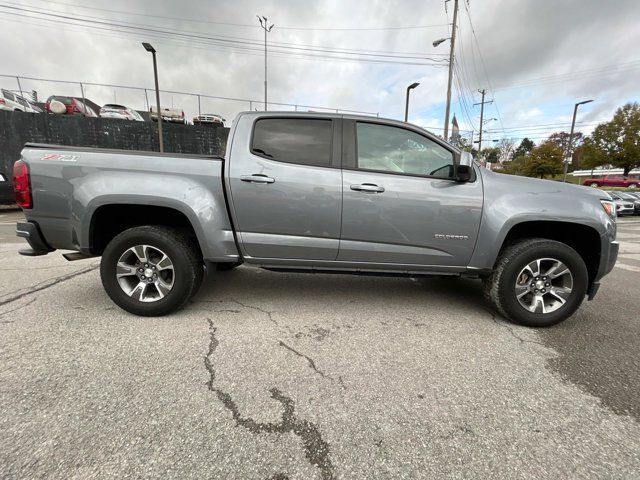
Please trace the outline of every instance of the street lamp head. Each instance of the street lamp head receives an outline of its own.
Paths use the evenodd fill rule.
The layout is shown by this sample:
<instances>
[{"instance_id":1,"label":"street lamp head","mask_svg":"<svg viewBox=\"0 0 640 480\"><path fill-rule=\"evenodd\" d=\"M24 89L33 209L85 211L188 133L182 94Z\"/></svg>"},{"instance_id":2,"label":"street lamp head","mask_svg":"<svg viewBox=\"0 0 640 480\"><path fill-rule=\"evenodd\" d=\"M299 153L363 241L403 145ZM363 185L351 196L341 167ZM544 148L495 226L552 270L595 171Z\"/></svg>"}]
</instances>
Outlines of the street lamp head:
<instances>
[{"instance_id":1,"label":"street lamp head","mask_svg":"<svg viewBox=\"0 0 640 480\"><path fill-rule=\"evenodd\" d=\"M586 100L578 103L575 105L581 105L589 103L595 101L592 99L588 100Z\"/></svg>"},{"instance_id":2,"label":"street lamp head","mask_svg":"<svg viewBox=\"0 0 640 480\"><path fill-rule=\"evenodd\" d=\"M432 43L433 47L437 47L438 46L447 40L451 39L449 38L442 38L437 40Z\"/></svg>"},{"instance_id":3,"label":"street lamp head","mask_svg":"<svg viewBox=\"0 0 640 480\"><path fill-rule=\"evenodd\" d=\"M152 45L148 43L144 42L142 44L146 51L150 52L151 53L156 53L156 51Z\"/></svg>"},{"instance_id":4,"label":"street lamp head","mask_svg":"<svg viewBox=\"0 0 640 480\"><path fill-rule=\"evenodd\" d=\"M410 90L413 89L420 85L420 83L419 82L415 82L408 86L409 91Z\"/></svg>"},{"instance_id":5,"label":"street lamp head","mask_svg":"<svg viewBox=\"0 0 640 480\"><path fill-rule=\"evenodd\" d=\"M270 32L271 30L274 26L274 24L273 24L268 28L267 32Z\"/></svg>"}]
</instances>

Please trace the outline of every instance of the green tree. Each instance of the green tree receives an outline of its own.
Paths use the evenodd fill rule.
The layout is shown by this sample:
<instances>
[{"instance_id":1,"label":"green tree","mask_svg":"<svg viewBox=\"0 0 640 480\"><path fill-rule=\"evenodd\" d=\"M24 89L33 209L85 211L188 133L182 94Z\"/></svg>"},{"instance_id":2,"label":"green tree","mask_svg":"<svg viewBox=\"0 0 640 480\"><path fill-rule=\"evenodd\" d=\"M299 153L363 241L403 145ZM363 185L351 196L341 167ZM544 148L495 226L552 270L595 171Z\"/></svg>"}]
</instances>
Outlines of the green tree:
<instances>
[{"instance_id":1,"label":"green tree","mask_svg":"<svg viewBox=\"0 0 640 480\"><path fill-rule=\"evenodd\" d=\"M569 141L570 133L562 131L560 132L556 132L552 134L547 139L557 144L565 153L567 149ZM574 132L572 142L572 149L575 149L581 145L582 145L584 139L582 132Z\"/></svg>"},{"instance_id":2,"label":"green tree","mask_svg":"<svg viewBox=\"0 0 640 480\"><path fill-rule=\"evenodd\" d=\"M591 136L584 141L583 166L590 168L602 165L612 165L623 170L623 174L626 178L632 169L640 167L640 106L636 101L625 105L617 110L611 121L602 123L597 126Z\"/></svg>"},{"instance_id":3,"label":"green tree","mask_svg":"<svg viewBox=\"0 0 640 480\"><path fill-rule=\"evenodd\" d=\"M552 141L548 140L538 146L532 149L529 156L524 159L523 172L526 176L543 178L547 175L555 175L563 172L563 151L557 144Z\"/></svg>"},{"instance_id":4,"label":"green tree","mask_svg":"<svg viewBox=\"0 0 640 480\"><path fill-rule=\"evenodd\" d=\"M503 167L501 172L513 175L521 175L521 176L525 174L525 165L528 158L523 155L515 157L512 161L502 163Z\"/></svg>"},{"instance_id":5,"label":"green tree","mask_svg":"<svg viewBox=\"0 0 640 480\"><path fill-rule=\"evenodd\" d=\"M576 132L574 131L571 148L571 160L570 171L580 166L582 158L584 137L582 132ZM548 140L553 142L559 146L565 155L569 146L570 133L562 131L560 132L555 132L548 137Z\"/></svg>"},{"instance_id":6,"label":"green tree","mask_svg":"<svg viewBox=\"0 0 640 480\"><path fill-rule=\"evenodd\" d=\"M494 147L490 147L488 148L484 148L482 151L482 157L484 161L494 163L499 161L501 152L499 148Z\"/></svg>"},{"instance_id":7,"label":"green tree","mask_svg":"<svg viewBox=\"0 0 640 480\"><path fill-rule=\"evenodd\" d=\"M525 137L521 142L519 146L514 150L513 155L514 160L519 157L523 157L530 153L531 150L535 147L535 143L531 140Z\"/></svg>"}]
</instances>

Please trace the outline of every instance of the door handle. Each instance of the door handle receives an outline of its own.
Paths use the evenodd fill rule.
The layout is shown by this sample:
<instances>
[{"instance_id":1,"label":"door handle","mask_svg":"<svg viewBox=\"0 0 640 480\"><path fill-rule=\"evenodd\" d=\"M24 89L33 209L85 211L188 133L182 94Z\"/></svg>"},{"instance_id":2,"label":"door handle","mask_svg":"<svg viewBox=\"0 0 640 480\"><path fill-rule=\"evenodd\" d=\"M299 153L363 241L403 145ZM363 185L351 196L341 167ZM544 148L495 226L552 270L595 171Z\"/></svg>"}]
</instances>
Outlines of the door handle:
<instances>
[{"instance_id":1,"label":"door handle","mask_svg":"<svg viewBox=\"0 0 640 480\"><path fill-rule=\"evenodd\" d=\"M262 174L254 174L252 175L244 175L240 176L240 180L245 182L256 183L263 183L270 184L275 182L275 179Z\"/></svg>"},{"instance_id":2,"label":"door handle","mask_svg":"<svg viewBox=\"0 0 640 480\"><path fill-rule=\"evenodd\" d=\"M362 184L358 184L349 186L351 190L364 192L367 193L382 193L385 191L384 187L373 184L367 183Z\"/></svg>"}]
</instances>

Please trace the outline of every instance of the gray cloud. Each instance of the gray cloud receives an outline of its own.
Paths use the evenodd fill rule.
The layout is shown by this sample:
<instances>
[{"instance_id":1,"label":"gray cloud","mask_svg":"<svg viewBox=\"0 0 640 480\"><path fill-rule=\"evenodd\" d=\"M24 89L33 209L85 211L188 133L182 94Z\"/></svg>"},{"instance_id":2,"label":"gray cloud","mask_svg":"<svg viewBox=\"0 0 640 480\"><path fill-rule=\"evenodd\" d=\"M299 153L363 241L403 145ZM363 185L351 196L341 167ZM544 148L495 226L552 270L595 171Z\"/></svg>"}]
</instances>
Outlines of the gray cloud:
<instances>
[{"instance_id":1,"label":"gray cloud","mask_svg":"<svg viewBox=\"0 0 640 480\"><path fill-rule=\"evenodd\" d=\"M465 0L460 0L458 63L468 101L478 101L477 88L496 87L496 98L504 126L566 121L574 99L597 98L597 102L584 112L584 122L607 119L616 107L638 96L638 69L599 72L594 69L640 60L637 50L640 3L635 0L620 0L614 4L597 0L535 1L470 0L469 7L489 78L485 78L483 62L478 55L464 6ZM146 38L158 48L161 88L231 97L263 99L263 57L261 52L240 52L187 40L177 41L136 32L128 34L83 29L39 20L20 20L5 14L0 36L3 46L3 73L70 80L152 86L151 59L138 43ZM448 43L433 49L432 40L448 35L443 2L434 0L274 1L200 2L99 0L86 5L96 8L131 11L177 18L257 25L255 14L265 14L277 25L269 37L271 41L346 48L439 54L448 53ZM403 116L405 87L415 80L422 83L412 94L412 115L423 124L440 125L446 85L446 68L361 63L324 59L305 59L270 55L269 97L275 101L370 111L397 118ZM204 35L225 35L262 41L262 31L256 27L236 27L139 16L119 15L36 0L10 1L34 8L100 17L121 22L156 25L160 28L199 32ZM441 25L433 28L399 30L361 31L286 30L280 27L376 27L412 25ZM203 100L203 109L224 114L228 118L250 106L246 103ZM76 85L54 85L25 81L25 90L37 89L41 95L79 93ZM183 96L163 94L163 103L184 107L190 116L197 112L197 99ZM117 89L116 100L143 109L144 93ZM87 87L87 95L100 104L114 100L114 88ZM503 88L558 74L567 75L560 83L548 77L523 88ZM458 103L453 106L463 128L470 128ZM12 79L0 79L3 87L16 88ZM478 110L469 108L473 123L477 123ZM77 0L56 0L63 3L81 3ZM498 113L490 106L489 116ZM452 1L448 3L450 20Z\"/></svg>"}]
</instances>

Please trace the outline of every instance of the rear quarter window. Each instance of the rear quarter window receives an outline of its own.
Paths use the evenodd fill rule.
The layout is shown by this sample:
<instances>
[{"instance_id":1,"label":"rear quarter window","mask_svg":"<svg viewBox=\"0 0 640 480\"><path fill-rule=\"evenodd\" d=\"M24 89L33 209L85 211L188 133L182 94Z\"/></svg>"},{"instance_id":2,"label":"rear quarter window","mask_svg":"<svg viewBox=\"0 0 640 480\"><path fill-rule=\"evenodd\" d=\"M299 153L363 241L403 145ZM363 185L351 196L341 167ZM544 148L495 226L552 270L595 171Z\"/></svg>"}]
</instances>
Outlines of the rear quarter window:
<instances>
[{"instance_id":1,"label":"rear quarter window","mask_svg":"<svg viewBox=\"0 0 640 480\"><path fill-rule=\"evenodd\" d=\"M5 99L12 101L15 101L15 97L12 93L8 91L3 89L2 92L3 95Z\"/></svg>"},{"instance_id":2,"label":"rear quarter window","mask_svg":"<svg viewBox=\"0 0 640 480\"><path fill-rule=\"evenodd\" d=\"M332 121L328 119L282 118L266 118L257 120L254 126L251 148L251 153L273 160L304 165L330 166L331 162L332 143Z\"/></svg>"}]
</instances>

